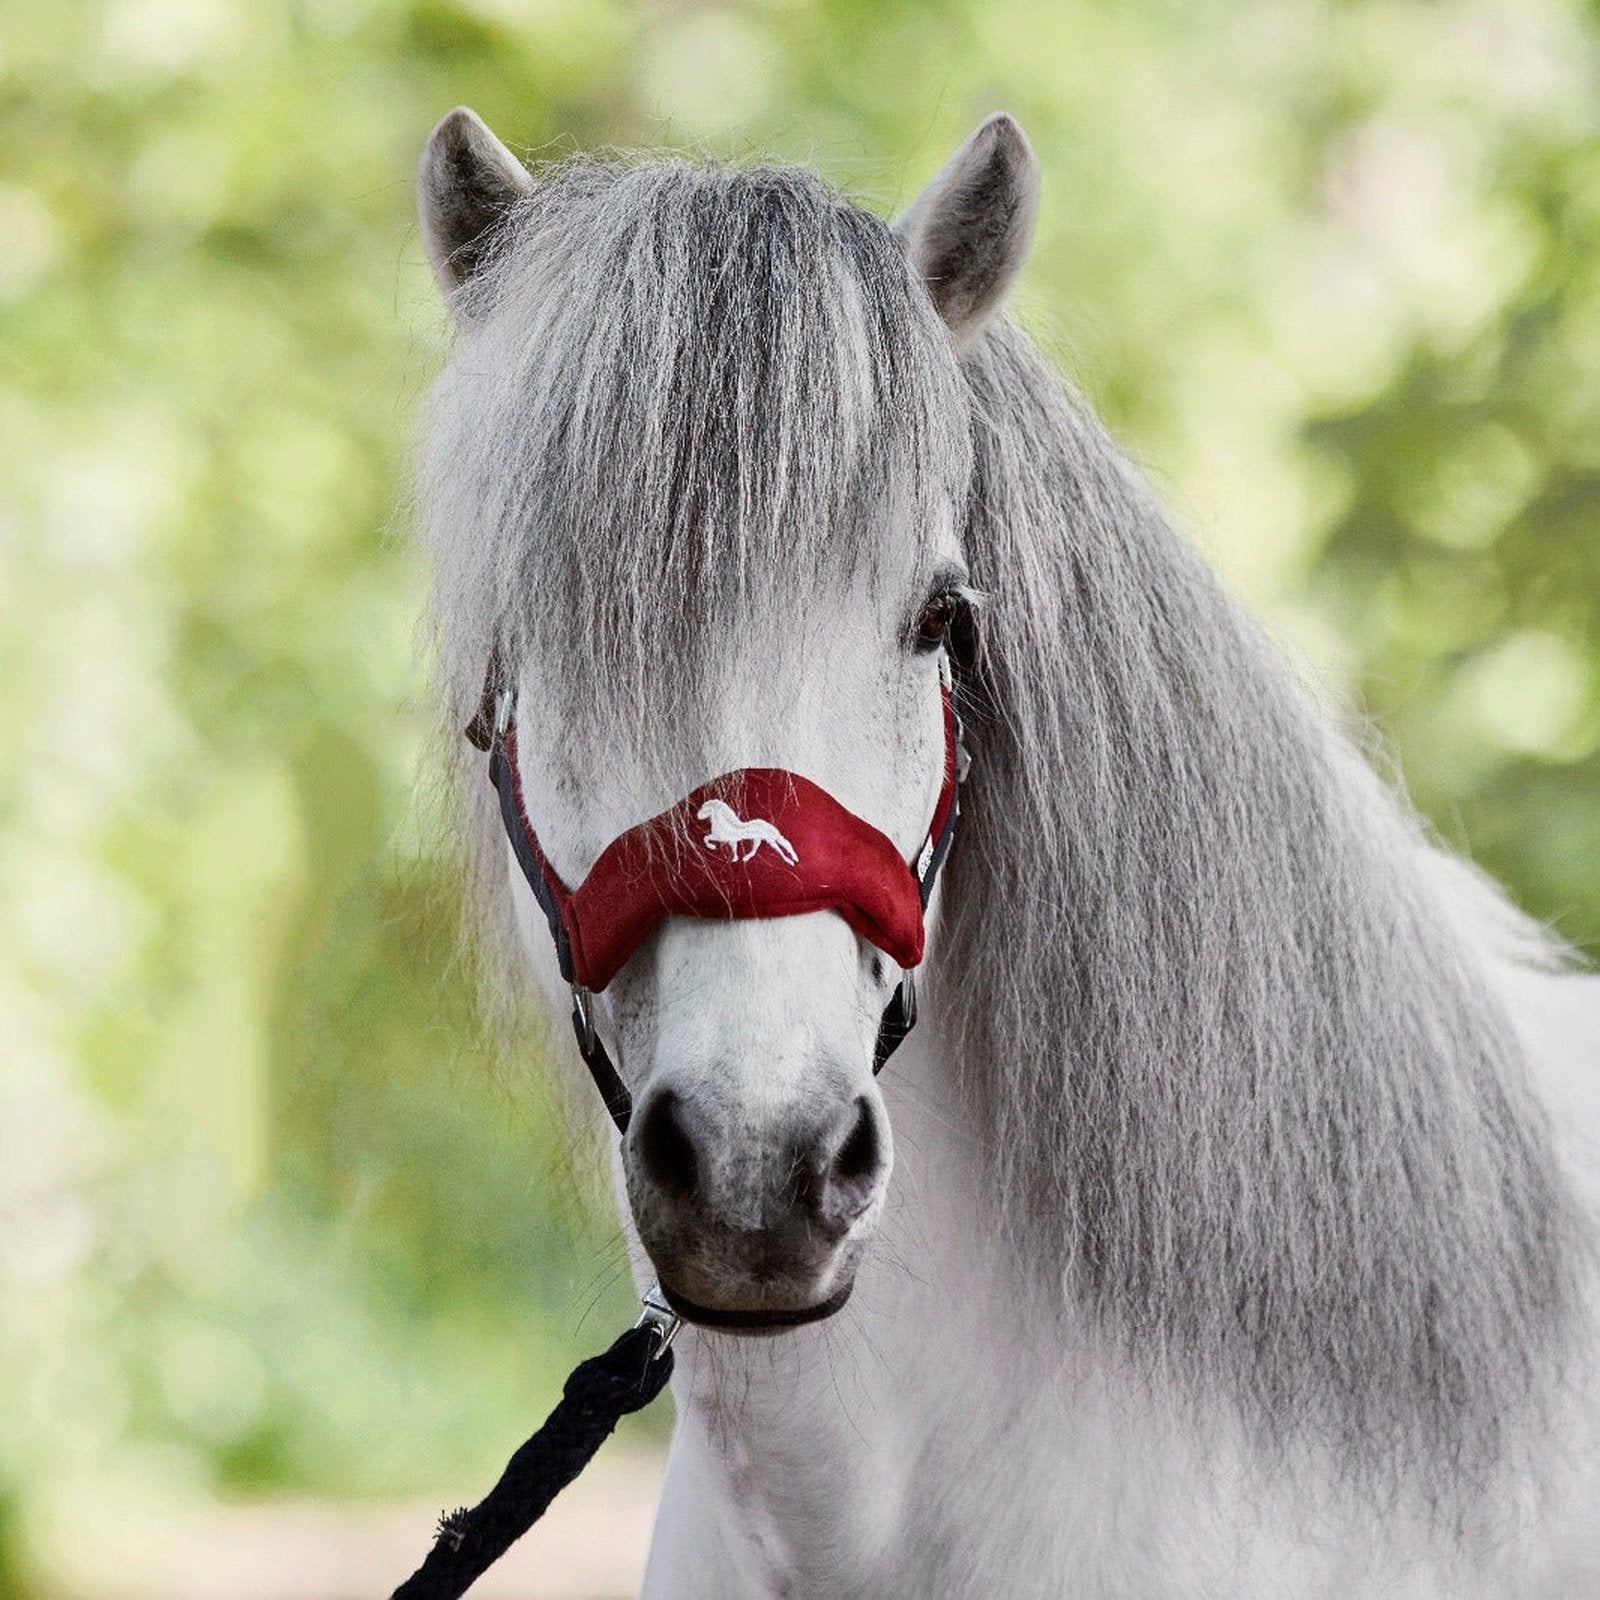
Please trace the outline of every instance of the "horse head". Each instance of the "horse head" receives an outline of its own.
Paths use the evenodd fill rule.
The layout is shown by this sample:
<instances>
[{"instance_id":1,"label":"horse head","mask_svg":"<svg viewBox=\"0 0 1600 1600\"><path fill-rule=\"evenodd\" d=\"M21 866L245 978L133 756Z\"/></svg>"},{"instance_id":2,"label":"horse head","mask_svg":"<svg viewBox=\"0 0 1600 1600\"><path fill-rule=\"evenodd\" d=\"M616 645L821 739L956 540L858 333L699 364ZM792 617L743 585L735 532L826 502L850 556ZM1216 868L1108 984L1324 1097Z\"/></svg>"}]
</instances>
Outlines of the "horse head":
<instances>
[{"instance_id":1,"label":"horse head","mask_svg":"<svg viewBox=\"0 0 1600 1600\"><path fill-rule=\"evenodd\" d=\"M459 326L460 355L436 389L426 481L433 523L453 529L435 553L456 616L446 655L513 661L520 788L549 866L567 886L582 882L608 844L718 773L764 767L804 776L889 840L913 872L946 774L941 648L966 607L962 525L971 470L970 402L958 365L1010 287L1032 229L1036 169L1022 132L1005 116L983 123L896 226L864 214L808 175L675 162L531 176L469 111L446 117L425 150L419 181L423 239ZM637 1236L674 1300L702 1322L745 1327L809 1321L842 1305L883 1205L893 1156L889 1117L873 1068L878 1027L903 972L840 914L819 910L738 920L672 917L659 924L606 989L604 1015L634 1107L620 1157ZM548 942L524 884L511 883L530 958L555 983ZM716 822L734 813L713 798L696 815Z\"/></svg>"}]
</instances>

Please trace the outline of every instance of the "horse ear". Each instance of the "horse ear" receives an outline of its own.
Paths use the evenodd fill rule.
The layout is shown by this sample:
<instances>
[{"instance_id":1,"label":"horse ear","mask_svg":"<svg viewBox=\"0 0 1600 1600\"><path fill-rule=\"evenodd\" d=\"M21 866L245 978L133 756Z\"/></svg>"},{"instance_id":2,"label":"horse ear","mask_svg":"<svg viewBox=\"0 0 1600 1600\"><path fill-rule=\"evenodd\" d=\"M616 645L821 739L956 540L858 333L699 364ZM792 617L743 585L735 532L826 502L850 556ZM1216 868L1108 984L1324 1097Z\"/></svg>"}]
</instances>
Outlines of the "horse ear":
<instances>
[{"instance_id":1,"label":"horse ear","mask_svg":"<svg viewBox=\"0 0 1600 1600\"><path fill-rule=\"evenodd\" d=\"M531 194L533 182L527 171L472 110L463 106L450 111L431 132L420 156L417 179L417 197L420 231L435 277L447 298L483 264L494 228L517 202Z\"/></svg>"},{"instance_id":2,"label":"horse ear","mask_svg":"<svg viewBox=\"0 0 1600 1600\"><path fill-rule=\"evenodd\" d=\"M1019 123L1002 112L983 121L894 225L912 267L921 275L959 350L971 348L999 306L1021 268L1030 242L1037 213L1039 178L1037 160Z\"/></svg>"}]
</instances>

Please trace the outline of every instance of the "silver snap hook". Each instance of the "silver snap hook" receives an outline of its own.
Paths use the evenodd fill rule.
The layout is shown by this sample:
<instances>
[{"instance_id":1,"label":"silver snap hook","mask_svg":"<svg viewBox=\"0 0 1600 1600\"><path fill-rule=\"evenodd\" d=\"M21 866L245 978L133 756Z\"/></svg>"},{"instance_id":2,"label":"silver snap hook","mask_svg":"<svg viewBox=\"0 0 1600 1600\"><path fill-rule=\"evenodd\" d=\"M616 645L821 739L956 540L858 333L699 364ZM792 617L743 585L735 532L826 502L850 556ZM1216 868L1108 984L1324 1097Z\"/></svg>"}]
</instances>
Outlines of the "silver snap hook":
<instances>
[{"instance_id":1,"label":"silver snap hook","mask_svg":"<svg viewBox=\"0 0 1600 1600\"><path fill-rule=\"evenodd\" d=\"M596 1039L592 992L586 987L574 982L570 986L575 1017L579 1023L581 1031L580 1043L585 1053L592 1052Z\"/></svg>"},{"instance_id":2,"label":"silver snap hook","mask_svg":"<svg viewBox=\"0 0 1600 1600\"><path fill-rule=\"evenodd\" d=\"M682 1325L682 1320L667 1302L658 1284L653 1284L642 1296L642 1311L634 1327L650 1327L657 1335L657 1345L651 1359L659 1359L667 1351Z\"/></svg>"}]
</instances>

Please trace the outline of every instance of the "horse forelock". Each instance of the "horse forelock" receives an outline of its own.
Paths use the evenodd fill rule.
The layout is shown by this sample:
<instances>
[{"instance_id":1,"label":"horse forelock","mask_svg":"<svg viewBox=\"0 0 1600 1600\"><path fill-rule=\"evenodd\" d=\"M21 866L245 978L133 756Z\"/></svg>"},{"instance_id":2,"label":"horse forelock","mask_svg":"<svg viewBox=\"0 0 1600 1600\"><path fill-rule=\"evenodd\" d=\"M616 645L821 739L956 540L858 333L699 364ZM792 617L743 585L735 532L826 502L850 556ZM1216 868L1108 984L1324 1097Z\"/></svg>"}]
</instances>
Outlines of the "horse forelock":
<instances>
[{"instance_id":1,"label":"horse forelock","mask_svg":"<svg viewBox=\"0 0 1600 1600\"><path fill-rule=\"evenodd\" d=\"M1167 525L1120 454L1019 333L1001 328L967 363L979 427L968 553L976 585L988 591L981 664L966 688L973 762L950 878L939 978L972 1104L985 1124L1001 1209L1022 1258L1138 1367L1176 1383L1203 1408L1219 1400L1260 1441L1310 1444L1367 1487L1410 1488L1454 1511L1547 1422L1575 1330L1588 1242L1510 1024L1492 995L1488 958L1434 894L1441 860L1414 817L1303 692L1286 664ZM1540 934L1498 900L1485 919L1537 951Z\"/></svg>"},{"instance_id":2,"label":"horse forelock","mask_svg":"<svg viewBox=\"0 0 1600 1600\"><path fill-rule=\"evenodd\" d=\"M448 698L469 707L492 645L514 660L535 644L578 711L647 738L654 752L698 723L691 710L750 641L791 634L815 597L879 571L889 550L904 567L962 498L971 464L965 397L949 342L888 227L801 170L659 159L639 165L576 161L546 169L504 228L487 270L464 291L463 334L431 404L420 485L438 572L436 606Z\"/></svg>"}]
</instances>

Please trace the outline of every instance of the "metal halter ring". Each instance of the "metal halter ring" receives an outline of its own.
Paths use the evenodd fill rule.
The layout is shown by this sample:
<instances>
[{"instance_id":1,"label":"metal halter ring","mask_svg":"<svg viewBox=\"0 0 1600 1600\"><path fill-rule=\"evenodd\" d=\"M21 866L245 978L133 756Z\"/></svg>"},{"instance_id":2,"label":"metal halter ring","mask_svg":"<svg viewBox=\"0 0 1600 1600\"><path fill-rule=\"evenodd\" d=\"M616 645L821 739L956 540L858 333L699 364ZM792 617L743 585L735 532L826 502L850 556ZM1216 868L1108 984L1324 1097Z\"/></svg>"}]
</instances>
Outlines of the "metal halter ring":
<instances>
[{"instance_id":1,"label":"metal halter ring","mask_svg":"<svg viewBox=\"0 0 1600 1600\"><path fill-rule=\"evenodd\" d=\"M658 1343L651 1359L658 1359L667 1352L682 1325L682 1320L668 1304L658 1284L654 1284L642 1295L642 1311L634 1326L651 1328L656 1334Z\"/></svg>"}]
</instances>

